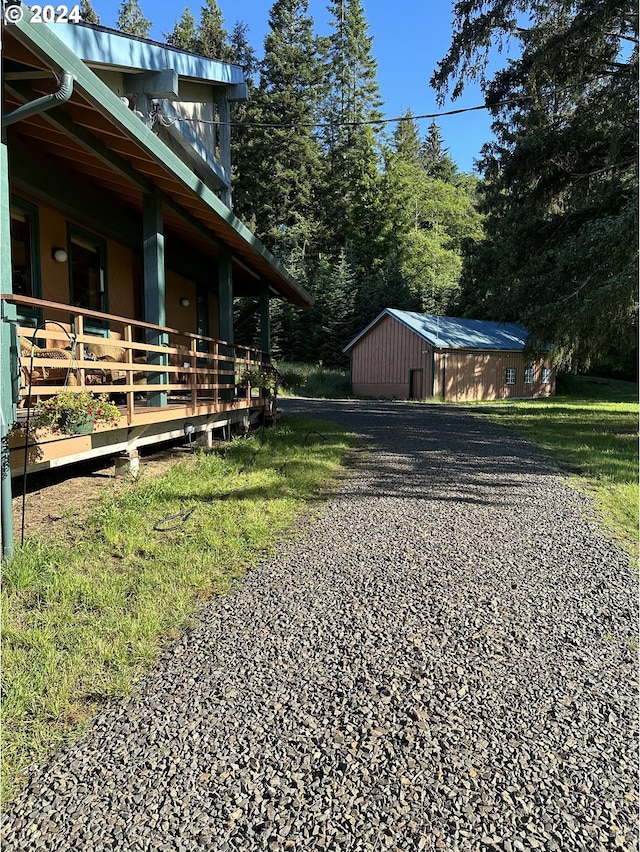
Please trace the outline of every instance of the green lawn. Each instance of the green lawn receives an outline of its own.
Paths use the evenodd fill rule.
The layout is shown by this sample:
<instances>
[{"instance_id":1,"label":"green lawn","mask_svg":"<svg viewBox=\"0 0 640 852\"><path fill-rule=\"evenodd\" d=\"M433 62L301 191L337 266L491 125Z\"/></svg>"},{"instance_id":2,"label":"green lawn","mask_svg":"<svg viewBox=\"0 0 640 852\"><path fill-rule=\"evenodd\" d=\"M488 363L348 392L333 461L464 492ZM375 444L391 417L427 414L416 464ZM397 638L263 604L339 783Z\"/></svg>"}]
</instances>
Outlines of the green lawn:
<instances>
[{"instance_id":1,"label":"green lawn","mask_svg":"<svg viewBox=\"0 0 640 852\"><path fill-rule=\"evenodd\" d=\"M90 518L78 518L51 535L26 542L2 566L2 789L5 796L21 783L21 769L47 755L81 727L106 701L126 695L140 673L154 662L161 646L191 623L200 606L213 595L228 593L232 581L273 552L277 541L290 534L295 519L334 482L352 446L352 438L337 425L298 418L283 418L279 426L223 445L214 453L196 453L161 477L135 482L119 497L106 499Z\"/></svg>"},{"instance_id":2,"label":"green lawn","mask_svg":"<svg viewBox=\"0 0 640 852\"><path fill-rule=\"evenodd\" d=\"M636 560L638 555L638 386L627 382L566 375L559 378L557 396L542 400L517 400L478 405L476 415L489 417L497 424L513 429L543 449L580 484L592 494L605 524Z\"/></svg>"}]
</instances>

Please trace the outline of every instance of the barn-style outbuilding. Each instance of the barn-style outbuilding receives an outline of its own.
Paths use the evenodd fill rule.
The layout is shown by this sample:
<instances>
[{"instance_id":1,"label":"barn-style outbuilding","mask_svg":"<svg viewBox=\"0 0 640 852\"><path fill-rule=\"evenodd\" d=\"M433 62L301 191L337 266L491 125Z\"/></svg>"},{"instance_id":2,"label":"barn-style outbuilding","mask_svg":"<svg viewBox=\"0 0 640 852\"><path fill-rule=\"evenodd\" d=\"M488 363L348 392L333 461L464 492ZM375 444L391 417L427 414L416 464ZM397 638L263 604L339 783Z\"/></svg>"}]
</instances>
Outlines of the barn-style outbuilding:
<instances>
[{"instance_id":1,"label":"barn-style outbuilding","mask_svg":"<svg viewBox=\"0 0 640 852\"><path fill-rule=\"evenodd\" d=\"M555 370L550 361L544 358L534 362L524 352L528 334L526 329L515 323L503 323L423 314L387 308L343 349L351 354L351 377L352 393L363 396L406 399L438 398L452 401L499 399L513 397L545 397L555 394Z\"/></svg>"}]
</instances>

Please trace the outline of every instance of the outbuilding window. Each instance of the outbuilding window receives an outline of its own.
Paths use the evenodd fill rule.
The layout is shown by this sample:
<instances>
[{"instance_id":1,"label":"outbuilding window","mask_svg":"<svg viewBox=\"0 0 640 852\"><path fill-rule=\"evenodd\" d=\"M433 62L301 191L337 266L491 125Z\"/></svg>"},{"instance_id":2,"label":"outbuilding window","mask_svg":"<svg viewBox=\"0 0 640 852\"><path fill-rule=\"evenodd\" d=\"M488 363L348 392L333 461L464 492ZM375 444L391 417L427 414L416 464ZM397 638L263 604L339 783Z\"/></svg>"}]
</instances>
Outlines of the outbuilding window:
<instances>
[{"instance_id":1,"label":"outbuilding window","mask_svg":"<svg viewBox=\"0 0 640 852\"><path fill-rule=\"evenodd\" d=\"M524 369L524 384L532 384L534 381L534 368L530 366Z\"/></svg>"},{"instance_id":2,"label":"outbuilding window","mask_svg":"<svg viewBox=\"0 0 640 852\"><path fill-rule=\"evenodd\" d=\"M516 368L509 367L511 368L506 368L505 377L505 383L508 385L512 385L516 383L516 377L517 373Z\"/></svg>"},{"instance_id":3,"label":"outbuilding window","mask_svg":"<svg viewBox=\"0 0 640 852\"><path fill-rule=\"evenodd\" d=\"M541 381L544 383L550 383L552 380L552 371L551 367L543 367L542 370Z\"/></svg>"}]
</instances>

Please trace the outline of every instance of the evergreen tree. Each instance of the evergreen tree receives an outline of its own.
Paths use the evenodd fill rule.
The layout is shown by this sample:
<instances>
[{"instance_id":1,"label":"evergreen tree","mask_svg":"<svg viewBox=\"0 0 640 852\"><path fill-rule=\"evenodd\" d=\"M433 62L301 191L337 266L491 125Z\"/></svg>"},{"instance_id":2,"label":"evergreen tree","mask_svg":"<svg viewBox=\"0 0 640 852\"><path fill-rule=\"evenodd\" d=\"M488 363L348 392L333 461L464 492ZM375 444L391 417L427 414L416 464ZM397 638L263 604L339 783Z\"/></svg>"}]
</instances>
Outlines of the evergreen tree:
<instances>
[{"instance_id":1,"label":"evergreen tree","mask_svg":"<svg viewBox=\"0 0 640 852\"><path fill-rule=\"evenodd\" d=\"M196 30L196 24L195 19L189 8L185 7L181 16L176 22L173 30L170 34L165 33L165 37L167 44L180 50L194 52L198 52L199 46Z\"/></svg>"},{"instance_id":2,"label":"evergreen tree","mask_svg":"<svg viewBox=\"0 0 640 852\"><path fill-rule=\"evenodd\" d=\"M374 122L381 118L379 90L376 77L376 63L372 53L372 40L360 0L332 0L328 8L332 16L332 34L328 37L325 82L326 93L323 111L331 126L324 131L323 142L325 164L324 217L327 228L327 251L335 257L344 246L353 252L359 269L369 269L379 253L378 233L380 220L380 203L379 147Z\"/></svg>"},{"instance_id":3,"label":"evergreen tree","mask_svg":"<svg viewBox=\"0 0 640 852\"><path fill-rule=\"evenodd\" d=\"M91 24L100 24L100 19L99 17L93 8L90 0L81 0L80 5L80 14L82 21Z\"/></svg>"},{"instance_id":4,"label":"evergreen tree","mask_svg":"<svg viewBox=\"0 0 640 852\"><path fill-rule=\"evenodd\" d=\"M122 32L131 35L143 38L148 38L152 24L149 20L145 18L138 0L122 0L119 10L116 28Z\"/></svg>"},{"instance_id":5,"label":"evergreen tree","mask_svg":"<svg viewBox=\"0 0 640 852\"><path fill-rule=\"evenodd\" d=\"M230 40L232 62L241 67L248 87L248 101L233 104L233 124L231 130L231 143L233 155L233 163L232 170L234 209L237 215L244 219L253 231L256 227L254 198L253 200L254 168L257 161L258 134L247 125L254 117L258 118L255 101L256 79L258 64L255 52L247 37L248 28L243 22L236 22Z\"/></svg>"},{"instance_id":6,"label":"evergreen tree","mask_svg":"<svg viewBox=\"0 0 640 852\"><path fill-rule=\"evenodd\" d=\"M224 26L222 13L215 0L206 0L206 5L201 8L201 17L197 32L197 43L196 52L206 57L225 62L232 61L232 51L230 46L228 33Z\"/></svg>"},{"instance_id":7,"label":"evergreen tree","mask_svg":"<svg viewBox=\"0 0 640 852\"><path fill-rule=\"evenodd\" d=\"M434 120L430 126L427 134L420 147L420 158L427 173L431 177L450 182L454 180L457 174L457 167L448 154L448 150L443 147L442 135L439 127Z\"/></svg>"},{"instance_id":8,"label":"evergreen tree","mask_svg":"<svg viewBox=\"0 0 640 852\"><path fill-rule=\"evenodd\" d=\"M638 187L637 102L638 48L635 9L605 0L562 0L525 6L511 2L492 2L484 15L462 0L455 5L456 21L451 48L433 77L443 96L450 78L457 77L454 95L459 93L467 80L482 76L489 105L493 104L495 143L485 146L480 167L485 177L483 192L488 239L471 254L465 270L462 304L484 316L500 319L517 319L530 329L533 341L554 342L557 360L577 364L610 357L614 348L621 360L635 347L637 324L637 203ZM492 37L510 35L521 40L522 56L487 81L482 58ZM530 13L530 25L526 30L518 28L515 11Z\"/></svg>"},{"instance_id":9,"label":"evergreen tree","mask_svg":"<svg viewBox=\"0 0 640 852\"><path fill-rule=\"evenodd\" d=\"M388 153L385 171L384 192L386 200L387 256L393 259L413 302L422 311L441 314L447 313L457 295L462 266L463 248L470 240L477 241L482 237L481 219L475 204L474 184L469 181L456 184L432 176L425 162L415 123L408 115L406 120L397 126L393 139L394 150Z\"/></svg>"},{"instance_id":10,"label":"evergreen tree","mask_svg":"<svg viewBox=\"0 0 640 852\"><path fill-rule=\"evenodd\" d=\"M417 124L414 119L412 111L409 109L403 115L397 124L392 137L392 144L396 154L405 162L414 165L419 165L421 160L421 146Z\"/></svg>"},{"instance_id":11,"label":"evergreen tree","mask_svg":"<svg viewBox=\"0 0 640 852\"><path fill-rule=\"evenodd\" d=\"M258 235L274 253L293 269L303 273L302 264L314 245L317 231L314 192L318 177L319 162L318 147L313 131L321 73L317 41L313 32L313 22L307 13L307 0L276 0L270 12L269 21L270 28L265 40L265 53L260 72L260 83L255 95L250 117L264 126L252 128L245 141L244 172L239 175L239 205L244 215L253 213Z\"/></svg>"},{"instance_id":12,"label":"evergreen tree","mask_svg":"<svg viewBox=\"0 0 640 852\"><path fill-rule=\"evenodd\" d=\"M255 52L248 39L248 29L247 25L240 21L236 21L229 42L229 46L231 50L231 62L241 67L251 93L255 84L255 79L258 69L258 64Z\"/></svg>"}]
</instances>

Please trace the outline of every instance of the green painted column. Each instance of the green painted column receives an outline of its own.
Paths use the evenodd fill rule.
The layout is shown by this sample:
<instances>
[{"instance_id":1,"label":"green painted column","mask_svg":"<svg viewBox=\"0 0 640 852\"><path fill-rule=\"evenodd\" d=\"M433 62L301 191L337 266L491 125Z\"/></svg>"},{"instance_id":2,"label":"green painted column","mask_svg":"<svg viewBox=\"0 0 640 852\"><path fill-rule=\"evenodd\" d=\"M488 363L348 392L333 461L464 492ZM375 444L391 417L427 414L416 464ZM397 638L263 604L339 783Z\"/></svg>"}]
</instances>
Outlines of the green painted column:
<instances>
[{"instance_id":1,"label":"green painted column","mask_svg":"<svg viewBox=\"0 0 640 852\"><path fill-rule=\"evenodd\" d=\"M219 335L221 339L229 343L234 343L233 316L233 286L231 252L226 248L221 246L218 259L219 305Z\"/></svg>"},{"instance_id":2,"label":"green painted column","mask_svg":"<svg viewBox=\"0 0 640 852\"><path fill-rule=\"evenodd\" d=\"M219 310L219 338L227 343L234 344L233 313L233 282L231 252L222 245L219 250L218 263L218 288ZM228 383L231 387L220 390L220 398L224 401L232 401L235 395L233 376L221 378L221 383ZM230 357L230 362L220 362L224 370L233 370L235 354L234 347L229 347L220 347L220 355Z\"/></svg>"},{"instance_id":3,"label":"green painted column","mask_svg":"<svg viewBox=\"0 0 640 852\"><path fill-rule=\"evenodd\" d=\"M270 339L271 333L270 314L269 295L270 297L269 285L265 282L261 282L260 291L260 346L264 353L270 354Z\"/></svg>"},{"instance_id":4,"label":"green painted column","mask_svg":"<svg viewBox=\"0 0 640 852\"><path fill-rule=\"evenodd\" d=\"M166 293L162 201L159 193L145 193L143 201L143 273L144 317L146 322L166 326ZM165 390L147 394L147 405L154 406L167 406L167 394ZM164 345L168 343L167 334L148 329L145 340L152 345ZM159 365L167 365L167 355L149 353L148 363ZM167 383L167 374L157 372L149 375L149 382L153 384Z\"/></svg>"},{"instance_id":5,"label":"green painted column","mask_svg":"<svg viewBox=\"0 0 640 852\"><path fill-rule=\"evenodd\" d=\"M17 361L18 354L16 330L16 308L3 301L0 322L1 404L1 428L0 435L1 457L0 461L1 475L0 510L1 521L2 555L7 556L13 552L14 542L10 465L8 441L8 432L16 418L17 386L19 382L19 371ZM3 142L0 146L0 276L1 292L7 294L12 292L12 278L8 162L7 146Z\"/></svg>"}]
</instances>

